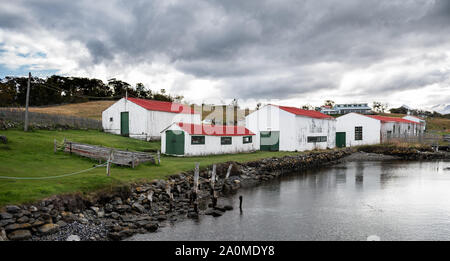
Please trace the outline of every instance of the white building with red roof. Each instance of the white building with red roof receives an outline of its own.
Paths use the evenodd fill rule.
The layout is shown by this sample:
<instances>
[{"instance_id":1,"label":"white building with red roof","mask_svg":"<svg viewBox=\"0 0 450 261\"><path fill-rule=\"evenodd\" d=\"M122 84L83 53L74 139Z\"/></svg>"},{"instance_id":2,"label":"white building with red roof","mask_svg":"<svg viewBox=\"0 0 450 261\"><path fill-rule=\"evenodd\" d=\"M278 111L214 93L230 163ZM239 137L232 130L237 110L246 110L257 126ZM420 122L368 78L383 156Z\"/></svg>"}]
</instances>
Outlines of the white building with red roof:
<instances>
[{"instance_id":1,"label":"white building with red roof","mask_svg":"<svg viewBox=\"0 0 450 261\"><path fill-rule=\"evenodd\" d=\"M295 107L281 106L269 104L264 106L258 110L253 112L246 117L246 127L251 131L255 133L255 144L259 150L280 151L300 151L331 148L335 148L335 138L336 120L332 117L317 111L300 109Z\"/></svg>"},{"instance_id":2,"label":"white building with red roof","mask_svg":"<svg viewBox=\"0 0 450 261\"><path fill-rule=\"evenodd\" d=\"M122 98L107 109L102 112L102 125L105 132L121 135L144 140L157 140L161 139L161 131L170 124L174 122L201 123L201 115L193 110L189 106L177 103L152 100L133 98Z\"/></svg>"},{"instance_id":3,"label":"white building with red roof","mask_svg":"<svg viewBox=\"0 0 450 261\"><path fill-rule=\"evenodd\" d=\"M423 134L422 124L420 123L401 118L375 115L364 115L357 113L349 113L337 118L336 133L336 147L346 147L362 145L379 144L397 138L406 138Z\"/></svg>"},{"instance_id":4,"label":"white building with red roof","mask_svg":"<svg viewBox=\"0 0 450 261\"><path fill-rule=\"evenodd\" d=\"M255 134L243 126L227 126L217 125L195 124L177 122L171 124L161 132L161 152L164 154L180 156L196 156L218 154L230 154L248 152L257 150L254 141Z\"/></svg>"}]
</instances>

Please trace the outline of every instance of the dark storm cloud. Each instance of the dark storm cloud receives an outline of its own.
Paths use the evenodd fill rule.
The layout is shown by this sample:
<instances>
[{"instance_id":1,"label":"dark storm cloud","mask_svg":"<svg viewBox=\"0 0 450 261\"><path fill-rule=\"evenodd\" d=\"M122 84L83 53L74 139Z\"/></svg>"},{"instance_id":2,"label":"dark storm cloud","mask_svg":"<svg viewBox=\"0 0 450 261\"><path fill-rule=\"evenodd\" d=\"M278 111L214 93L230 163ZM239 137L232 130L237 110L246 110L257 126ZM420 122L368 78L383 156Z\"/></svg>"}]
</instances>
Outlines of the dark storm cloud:
<instances>
[{"instance_id":1,"label":"dark storm cloud","mask_svg":"<svg viewBox=\"0 0 450 261\"><path fill-rule=\"evenodd\" d=\"M221 92L233 98L239 88L240 98L285 98L321 89L338 87L339 77L326 77L320 69L315 71L308 68L317 63L337 63L351 69L363 68L392 57L401 56L406 48L432 48L447 43L450 37L450 1L444 0L431 1L425 0L397 0L297 1L279 0L275 1L251 0L203 1L184 0L180 1L110 1L94 3L90 1L34 1L20 2L28 11L28 23L34 23L67 40L81 41L88 49L91 55L91 65L108 62L120 56L121 63L131 65L154 61L155 57L164 56L178 70L196 77L224 81L229 88ZM420 88L427 84L438 82L448 75L426 75L422 78L399 75L373 90ZM20 13L0 15L1 27L13 30L29 30Z\"/></svg>"}]
</instances>

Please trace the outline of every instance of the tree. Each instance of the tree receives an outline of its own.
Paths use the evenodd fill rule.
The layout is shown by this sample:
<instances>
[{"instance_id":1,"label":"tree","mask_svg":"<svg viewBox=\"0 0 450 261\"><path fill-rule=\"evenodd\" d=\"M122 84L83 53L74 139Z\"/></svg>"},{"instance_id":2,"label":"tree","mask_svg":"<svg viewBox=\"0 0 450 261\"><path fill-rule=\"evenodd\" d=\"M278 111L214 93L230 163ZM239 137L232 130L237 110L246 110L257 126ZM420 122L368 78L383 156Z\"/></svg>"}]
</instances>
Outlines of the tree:
<instances>
[{"instance_id":1,"label":"tree","mask_svg":"<svg viewBox=\"0 0 450 261\"><path fill-rule=\"evenodd\" d=\"M334 107L335 103L333 100L326 100L324 104L324 106L327 106Z\"/></svg>"},{"instance_id":2,"label":"tree","mask_svg":"<svg viewBox=\"0 0 450 261\"><path fill-rule=\"evenodd\" d=\"M372 106L373 110L380 113L384 113L386 110L388 106L388 105L389 104L385 103L374 101Z\"/></svg>"}]
</instances>

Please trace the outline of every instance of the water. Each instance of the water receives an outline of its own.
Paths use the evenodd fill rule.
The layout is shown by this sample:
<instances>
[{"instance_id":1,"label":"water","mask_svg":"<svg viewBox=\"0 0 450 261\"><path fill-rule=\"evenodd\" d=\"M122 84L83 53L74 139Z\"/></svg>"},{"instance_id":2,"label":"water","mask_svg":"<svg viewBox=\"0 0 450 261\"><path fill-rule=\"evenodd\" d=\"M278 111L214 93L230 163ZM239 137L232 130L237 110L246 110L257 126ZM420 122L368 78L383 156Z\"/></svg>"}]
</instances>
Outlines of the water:
<instances>
[{"instance_id":1,"label":"water","mask_svg":"<svg viewBox=\"0 0 450 261\"><path fill-rule=\"evenodd\" d=\"M236 207L233 211L227 212L221 217L202 216L198 221L188 220L161 228L159 232L134 236L131 240L365 240L369 239L394 240L450 240L450 170L444 170L450 166L450 162L438 161L440 162L348 162L324 169L297 173L264 184L254 188L242 190L237 194L223 201ZM238 208L238 195L243 195L244 201L242 215Z\"/></svg>"}]
</instances>

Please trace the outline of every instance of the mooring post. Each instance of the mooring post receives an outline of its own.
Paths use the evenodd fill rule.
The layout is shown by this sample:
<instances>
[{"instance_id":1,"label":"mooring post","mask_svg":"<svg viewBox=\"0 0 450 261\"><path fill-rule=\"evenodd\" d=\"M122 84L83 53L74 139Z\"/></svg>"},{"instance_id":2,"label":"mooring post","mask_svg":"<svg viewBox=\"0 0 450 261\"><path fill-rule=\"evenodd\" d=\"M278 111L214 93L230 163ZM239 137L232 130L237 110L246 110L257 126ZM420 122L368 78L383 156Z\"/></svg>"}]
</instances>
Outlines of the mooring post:
<instances>
[{"instance_id":1,"label":"mooring post","mask_svg":"<svg viewBox=\"0 0 450 261\"><path fill-rule=\"evenodd\" d=\"M242 205L243 197L241 194L239 197L239 202L240 200L239 205L240 210L242 213Z\"/></svg>"}]
</instances>

